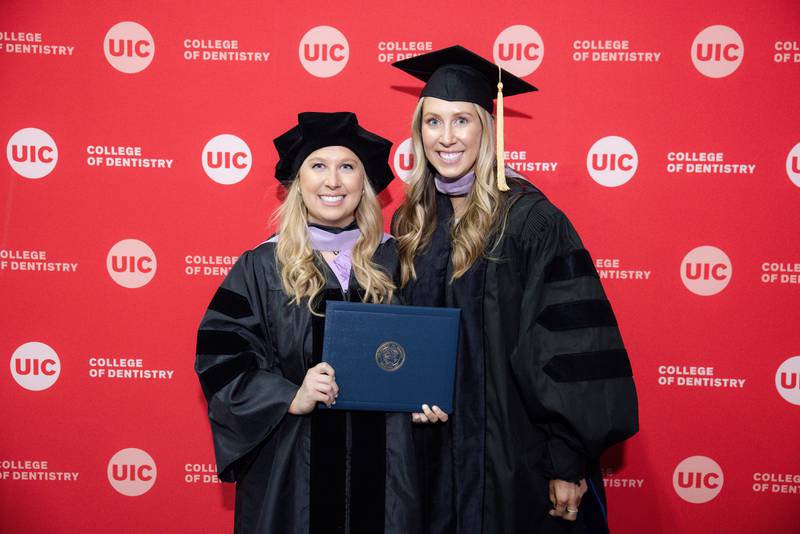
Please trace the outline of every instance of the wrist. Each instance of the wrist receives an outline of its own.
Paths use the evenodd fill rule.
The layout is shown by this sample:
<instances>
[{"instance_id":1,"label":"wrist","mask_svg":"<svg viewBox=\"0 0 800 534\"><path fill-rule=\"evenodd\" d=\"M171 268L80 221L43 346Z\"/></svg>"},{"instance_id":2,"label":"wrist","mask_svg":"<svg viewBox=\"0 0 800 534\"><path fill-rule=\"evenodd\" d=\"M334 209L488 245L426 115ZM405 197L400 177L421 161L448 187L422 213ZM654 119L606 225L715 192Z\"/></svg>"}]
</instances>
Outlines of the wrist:
<instances>
[{"instance_id":1,"label":"wrist","mask_svg":"<svg viewBox=\"0 0 800 534\"><path fill-rule=\"evenodd\" d=\"M298 400L298 397L300 393L300 390L298 390L291 402L287 412L292 415L302 415L302 412L300 408L300 404Z\"/></svg>"}]
</instances>

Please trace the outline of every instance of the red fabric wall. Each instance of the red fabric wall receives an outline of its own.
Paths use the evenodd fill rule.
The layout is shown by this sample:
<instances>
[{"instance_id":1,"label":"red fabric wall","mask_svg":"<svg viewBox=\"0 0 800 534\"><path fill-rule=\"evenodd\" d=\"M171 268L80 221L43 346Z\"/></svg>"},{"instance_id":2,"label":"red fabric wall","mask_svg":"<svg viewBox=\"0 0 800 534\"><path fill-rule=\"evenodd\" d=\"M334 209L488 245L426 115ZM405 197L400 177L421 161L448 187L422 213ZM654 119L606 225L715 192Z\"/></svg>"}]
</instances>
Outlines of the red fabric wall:
<instances>
[{"instance_id":1,"label":"red fabric wall","mask_svg":"<svg viewBox=\"0 0 800 534\"><path fill-rule=\"evenodd\" d=\"M800 474L798 415L800 408L800 332L796 325L800 289L800 121L800 5L795 0L675 2L395 2L347 5L313 0L302 2L5 2L0 5L0 137L7 146L1 177L0 306L0 419L0 532L219 532L232 528L233 486L218 484L204 403L192 368L196 325L232 260L270 235L269 216L279 202L271 139L291 126L298 111L356 110L362 123L400 145L406 138L419 84L388 64L403 55L460 43L488 57L513 58L506 65L542 90L506 100L506 143L511 162L570 216L599 266L631 356L640 397L641 433L604 457L612 529L616 532L797 532ZM398 179L382 196L387 220L404 195ZM394 154L397 175L409 164L406 148Z\"/></svg>"}]
</instances>

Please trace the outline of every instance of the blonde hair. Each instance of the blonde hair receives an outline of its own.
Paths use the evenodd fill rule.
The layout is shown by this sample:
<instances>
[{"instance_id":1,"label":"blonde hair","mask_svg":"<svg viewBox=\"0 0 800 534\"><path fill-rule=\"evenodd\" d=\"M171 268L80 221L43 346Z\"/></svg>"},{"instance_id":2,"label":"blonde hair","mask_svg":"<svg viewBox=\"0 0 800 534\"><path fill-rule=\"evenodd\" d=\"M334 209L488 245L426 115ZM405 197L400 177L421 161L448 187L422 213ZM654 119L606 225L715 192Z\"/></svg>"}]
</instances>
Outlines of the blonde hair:
<instances>
[{"instance_id":1,"label":"blonde hair","mask_svg":"<svg viewBox=\"0 0 800 534\"><path fill-rule=\"evenodd\" d=\"M501 195L495 184L496 170L494 120L489 112L480 106L473 104L474 108L482 126L480 145L475 165L475 182L466 199L466 207L462 216L451 230L453 272L451 281L459 278L467 272L477 259L483 255L498 214ZM401 287L417 277L413 262L416 253L424 251L429 244L436 226L436 193L433 173L425 155L421 132L424 97L419 100L412 119L412 138L414 165L410 180L412 184L402 205L398 208L392 231L396 237L401 270Z\"/></svg>"},{"instance_id":2,"label":"blonde hair","mask_svg":"<svg viewBox=\"0 0 800 534\"><path fill-rule=\"evenodd\" d=\"M300 172L290 186L286 199L273 215L279 224L279 237L276 249L276 256L280 269L283 291L292 298L291 303L298 304L306 297L309 311L315 314L314 308L315 300L326 284L326 279L315 263L315 254L311 246L307 229L308 213L300 191ZM361 200L355 212L355 220L361 233L352 251L352 267L356 280L365 293L364 300L378 303L391 301L395 288L391 278L372 258L383 238L383 218L376 194L366 176L364 176L364 189Z\"/></svg>"}]
</instances>

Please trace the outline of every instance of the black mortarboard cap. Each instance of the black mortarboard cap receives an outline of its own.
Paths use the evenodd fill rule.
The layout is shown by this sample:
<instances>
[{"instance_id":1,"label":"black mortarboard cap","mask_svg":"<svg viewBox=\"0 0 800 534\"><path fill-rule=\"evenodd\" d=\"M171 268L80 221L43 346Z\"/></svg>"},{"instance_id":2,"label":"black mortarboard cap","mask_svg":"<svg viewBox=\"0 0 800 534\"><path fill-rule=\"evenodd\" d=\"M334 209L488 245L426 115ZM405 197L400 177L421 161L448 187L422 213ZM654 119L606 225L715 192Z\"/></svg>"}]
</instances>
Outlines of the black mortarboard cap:
<instances>
[{"instance_id":1,"label":"black mortarboard cap","mask_svg":"<svg viewBox=\"0 0 800 534\"><path fill-rule=\"evenodd\" d=\"M356 154L364 166L367 177L376 193L384 190L394 177L388 161L392 143L360 126L355 114L351 112L304 112L298 114L298 124L277 138L273 142L279 154L279 160L276 166L275 176L287 188L291 186L303 161L314 151L327 146L345 146Z\"/></svg>"},{"instance_id":2,"label":"black mortarboard cap","mask_svg":"<svg viewBox=\"0 0 800 534\"><path fill-rule=\"evenodd\" d=\"M504 96L512 96L538 90L534 86L505 70L499 70L497 65L461 46L457 45L392 63L394 66L427 83L419 96L430 96L449 101L463 101L476 103L492 113L492 103L497 93L497 84L500 79L503 84L502 92Z\"/></svg>"}]
</instances>

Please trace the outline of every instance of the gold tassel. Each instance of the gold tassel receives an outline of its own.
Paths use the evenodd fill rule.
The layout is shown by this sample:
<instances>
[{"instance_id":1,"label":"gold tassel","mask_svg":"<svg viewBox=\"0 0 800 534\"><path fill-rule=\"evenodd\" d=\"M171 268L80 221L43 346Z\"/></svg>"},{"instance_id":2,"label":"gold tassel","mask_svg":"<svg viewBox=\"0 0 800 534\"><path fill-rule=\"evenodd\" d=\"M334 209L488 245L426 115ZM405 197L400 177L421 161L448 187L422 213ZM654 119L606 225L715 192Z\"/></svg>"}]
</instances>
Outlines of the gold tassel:
<instances>
[{"instance_id":1,"label":"gold tassel","mask_svg":"<svg viewBox=\"0 0 800 534\"><path fill-rule=\"evenodd\" d=\"M508 191L509 189L506 181L504 159L504 133L503 98L502 68L498 64L499 78L497 86L496 123L497 132L496 133L496 150L497 172L497 186L500 191Z\"/></svg>"}]
</instances>

